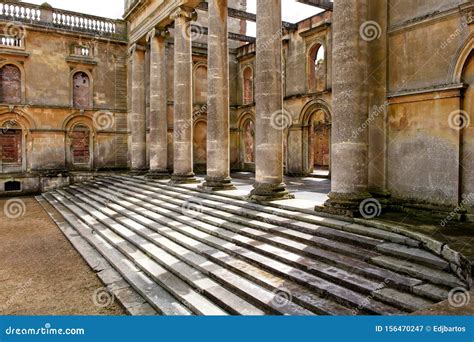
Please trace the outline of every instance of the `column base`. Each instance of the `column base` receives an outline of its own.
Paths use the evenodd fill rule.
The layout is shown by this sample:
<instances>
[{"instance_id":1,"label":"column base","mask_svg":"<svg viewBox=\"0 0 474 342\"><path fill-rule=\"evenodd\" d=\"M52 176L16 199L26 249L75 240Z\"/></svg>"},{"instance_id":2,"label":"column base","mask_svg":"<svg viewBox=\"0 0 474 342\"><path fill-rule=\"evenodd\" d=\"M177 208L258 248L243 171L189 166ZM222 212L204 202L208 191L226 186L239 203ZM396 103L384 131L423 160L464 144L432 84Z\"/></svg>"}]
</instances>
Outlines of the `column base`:
<instances>
[{"instance_id":1,"label":"column base","mask_svg":"<svg viewBox=\"0 0 474 342\"><path fill-rule=\"evenodd\" d=\"M354 193L338 193L332 192L328 195L329 199L324 204L323 206L316 206L315 211L350 217L364 217L366 209L370 211L373 209L377 212L377 217L381 212L381 205L378 200L371 198L372 196L368 192Z\"/></svg>"},{"instance_id":2,"label":"column base","mask_svg":"<svg viewBox=\"0 0 474 342\"><path fill-rule=\"evenodd\" d=\"M151 171L146 174L145 177L149 179L169 179L170 177L170 173L166 170L161 171L155 170L153 171Z\"/></svg>"},{"instance_id":3,"label":"column base","mask_svg":"<svg viewBox=\"0 0 474 342\"><path fill-rule=\"evenodd\" d=\"M129 173L129 175L134 176L142 176L148 173L148 170L146 169L137 169L135 170L131 170Z\"/></svg>"},{"instance_id":4,"label":"column base","mask_svg":"<svg viewBox=\"0 0 474 342\"><path fill-rule=\"evenodd\" d=\"M195 174L194 173L190 173L192 174L182 175L173 174L169 183L170 185L185 184L192 184L199 183L199 181L195 178Z\"/></svg>"},{"instance_id":5,"label":"column base","mask_svg":"<svg viewBox=\"0 0 474 342\"><path fill-rule=\"evenodd\" d=\"M206 177L204 182L200 185L197 187L201 190L208 192L220 191L225 190L234 190L238 189L232 184L232 181L230 177L223 178L217 177Z\"/></svg>"},{"instance_id":6,"label":"column base","mask_svg":"<svg viewBox=\"0 0 474 342\"><path fill-rule=\"evenodd\" d=\"M290 199L295 199L294 195L289 193L286 189L285 184L282 183L278 184L259 183L255 183L254 188L251 192L247 199L252 202L267 202L279 200Z\"/></svg>"}]
</instances>

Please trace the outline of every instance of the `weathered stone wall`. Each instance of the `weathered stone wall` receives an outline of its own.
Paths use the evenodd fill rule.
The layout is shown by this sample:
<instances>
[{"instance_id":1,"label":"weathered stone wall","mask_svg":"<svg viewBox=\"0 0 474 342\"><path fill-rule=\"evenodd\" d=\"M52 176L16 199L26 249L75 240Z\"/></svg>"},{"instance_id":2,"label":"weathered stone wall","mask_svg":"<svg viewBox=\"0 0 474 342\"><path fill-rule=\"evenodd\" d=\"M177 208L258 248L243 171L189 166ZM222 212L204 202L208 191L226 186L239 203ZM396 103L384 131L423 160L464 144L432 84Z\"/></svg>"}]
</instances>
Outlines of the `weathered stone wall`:
<instances>
[{"instance_id":1,"label":"weathered stone wall","mask_svg":"<svg viewBox=\"0 0 474 342\"><path fill-rule=\"evenodd\" d=\"M4 159L1 164L0 176L3 180L20 177L24 192L34 191L48 185L42 184L36 173L87 170L119 169L128 167L127 148L127 83L126 67L127 47L125 37L121 40L117 38L106 39L99 36L33 27L26 24L18 28L23 34L22 47L17 49L3 47L0 51L0 65L14 65L21 71L20 98L10 96L7 91L0 104L0 125L5 132L11 129L21 129L20 151L21 155L19 167L14 169L9 167ZM74 76L79 74L88 79L89 85L88 89L80 88L81 93L75 107L73 102ZM89 141L78 142L72 130L78 125L88 130L84 135ZM82 153L88 157L80 159L77 150L79 145L88 146L90 150ZM77 55L77 46L89 49L89 55ZM9 23L0 23L0 30L7 32L4 26ZM0 195L4 187L0 185Z\"/></svg>"},{"instance_id":2,"label":"weathered stone wall","mask_svg":"<svg viewBox=\"0 0 474 342\"><path fill-rule=\"evenodd\" d=\"M469 77L461 78L464 63L473 43L472 8L459 6L459 1L401 1L390 1L389 20L388 84L389 102L387 137L387 187L394 200L411 200L415 202L452 207L456 206L462 202L462 196L472 194L474 189L470 167L471 127L463 125L463 119L470 121L473 114L471 106L461 99L469 97L469 90L465 90L460 82L466 85L470 85ZM461 148L463 141L466 148Z\"/></svg>"}]
</instances>

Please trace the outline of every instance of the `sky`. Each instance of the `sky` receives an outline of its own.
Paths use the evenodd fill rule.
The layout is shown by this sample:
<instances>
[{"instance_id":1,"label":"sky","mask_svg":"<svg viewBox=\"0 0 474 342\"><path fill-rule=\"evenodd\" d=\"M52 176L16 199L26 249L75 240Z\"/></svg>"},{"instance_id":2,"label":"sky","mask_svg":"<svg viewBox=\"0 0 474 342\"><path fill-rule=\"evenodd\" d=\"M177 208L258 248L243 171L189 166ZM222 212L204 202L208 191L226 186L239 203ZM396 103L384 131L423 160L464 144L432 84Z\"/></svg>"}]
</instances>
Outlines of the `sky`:
<instances>
[{"instance_id":1,"label":"sky","mask_svg":"<svg viewBox=\"0 0 474 342\"><path fill-rule=\"evenodd\" d=\"M62 9L93 15L111 18L116 19L121 18L124 13L124 0L27 0L23 2L37 4L41 4L46 2L55 8Z\"/></svg>"},{"instance_id":2,"label":"sky","mask_svg":"<svg viewBox=\"0 0 474 342\"><path fill-rule=\"evenodd\" d=\"M87 14L112 18L121 18L124 11L124 0L46 0L50 5L56 8L69 10ZM295 23L318 13L322 11L317 8L299 3L294 0L282 0L282 12L283 20L286 21ZM256 13L256 0L247 0L248 7L247 12ZM248 25L248 35L255 36L255 23L249 22ZM27 0L28 3L40 4L46 1L44 0Z\"/></svg>"}]
</instances>

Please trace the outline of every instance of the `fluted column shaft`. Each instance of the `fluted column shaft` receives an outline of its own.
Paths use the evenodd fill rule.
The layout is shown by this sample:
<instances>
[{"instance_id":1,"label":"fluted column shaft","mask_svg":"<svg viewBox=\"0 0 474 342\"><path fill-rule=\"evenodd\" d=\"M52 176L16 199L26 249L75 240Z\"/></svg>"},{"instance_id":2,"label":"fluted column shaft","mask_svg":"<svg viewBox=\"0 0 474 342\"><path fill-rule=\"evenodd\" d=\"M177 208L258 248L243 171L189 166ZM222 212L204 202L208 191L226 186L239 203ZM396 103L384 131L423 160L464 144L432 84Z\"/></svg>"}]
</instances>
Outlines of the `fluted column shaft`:
<instances>
[{"instance_id":1,"label":"fluted column shaft","mask_svg":"<svg viewBox=\"0 0 474 342\"><path fill-rule=\"evenodd\" d=\"M129 55L129 70L130 105L130 109L128 119L128 121L131 133L130 140L130 158L132 171L141 172L147 168L146 151L146 135L145 90L145 54L138 50L136 43L130 48Z\"/></svg>"},{"instance_id":2,"label":"fluted column shaft","mask_svg":"<svg viewBox=\"0 0 474 342\"><path fill-rule=\"evenodd\" d=\"M257 5L257 33L256 56L256 75L255 79L256 99L256 182L250 196L250 200L265 201L284 198L289 196L283 183L283 132L286 127L280 125L284 120L282 89L282 40L281 0L258 0Z\"/></svg>"},{"instance_id":3,"label":"fluted column shaft","mask_svg":"<svg viewBox=\"0 0 474 342\"><path fill-rule=\"evenodd\" d=\"M182 8L178 8L171 16L174 21L174 117L174 137L173 141L174 159L174 171L172 177L172 183L179 183L196 182L193 170L193 132L192 97L192 44L190 30L191 20L195 19L195 13L192 9Z\"/></svg>"},{"instance_id":4,"label":"fluted column shaft","mask_svg":"<svg viewBox=\"0 0 474 342\"><path fill-rule=\"evenodd\" d=\"M357 207L360 201L370 195L367 193L368 181L368 139L367 130L361 130L368 117L367 86L367 70L368 66L367 47L367 41L363 39L362 25L366 22L367 14L367 5L366 0L336 0L334 4L333 19L333 93L332 144L331 191L327 205L335 207Z\"/></svg>"},{"instance_id":5,"label":"fluted column shaft","mask_svg":"<svg viewBox=\"0 0 474 342\"><path fill-rule=\"evenodd\" d=\"M149 140L150 170L149 176L155 178L168 177L167 165L168 145L168 139L167 132L168 128L167 121L167 68L166 41L167 31L153 29L147 37L150 45L150 119L149 123L150 127Z\"/></svg>"},{"instance_id":6,"label":"fluted column shaft","mask_svg":"<svg viewBox=\"0 0 474 342\"><path fill-rule=\"evenodd\" d=\"M209 28L208 37L208 101L207 124L207 176L202 188L210 190L217 190L230 189L234 188L231 183L230 175L229 156L229 77L228 26L227 22L228 12L228 0L209 0L209 14L208 24Z\"/></svg>"}]
</instances>

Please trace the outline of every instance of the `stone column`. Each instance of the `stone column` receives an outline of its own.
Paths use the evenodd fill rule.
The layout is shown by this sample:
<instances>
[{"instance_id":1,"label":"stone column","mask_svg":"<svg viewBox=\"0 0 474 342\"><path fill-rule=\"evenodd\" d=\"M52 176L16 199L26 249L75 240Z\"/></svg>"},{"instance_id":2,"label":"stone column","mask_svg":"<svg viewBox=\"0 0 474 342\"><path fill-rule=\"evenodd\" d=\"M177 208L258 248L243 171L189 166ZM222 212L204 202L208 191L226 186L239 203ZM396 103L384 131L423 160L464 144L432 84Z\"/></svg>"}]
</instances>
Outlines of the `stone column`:
<instances>
[{"instance_id":1,"label":"stone column","mask_svg":"<svg viewBox=\"0 0 474 342\"><path fill-rule=\"evenodd\" d=\"M287 113L283 112L282 77L282 32L281 9L281 0L274 0L270 1L257 1L257 31L255 89L256 107L256 181L249 199L255 201L267 201L286 198L290 197L283 183L283 130L289 126L284 122L288 123Z\"/></svg>"},{"instance_id":2,"label":"stone column","mask_svg":"<svg viewBox=\"0 0 474 342\"><path fill-rule=\"evenodd\" d=\"M146 124L145 101L145 54L138 50L137 45L135 44L129 49L129 75L130 103L128 121L131 134L129 146L130 150L131 171L135 173L144 173L147 167L146 152Z\"/></svg>"},{"instance_id":3,"label":"stone column","mask_svg":"<svg viewBox=\"0 0 474 342\"><path fill-rule=\"evenodd\" d=\"M167 132L168 128L167 121L167 79L166 46L166 38L168 34L168 30L160 30L154 29L147 35L147 40L150 45L150 123L149 144L150 166L149 178L168 178L169 174L167 168L167 153L168 137Z\"/></svg>"},{"instance_id":4,"label":"stone column","mask_svg":"<svg viewBox=\"0 0 474 342\"><path fill-rule=\"evenodd\" d=\"M190 31L191 21L196 19L196 12L192 9L184 7L180 7L171 15L171 19L174 20L174 114L174 139L173 143L174 153L174 171L172 177L171 182L176 184L197 182L194 176L193 167L193 119L192 96L192 44Z\"/></svg>"},{"instance_id":5,"label":"stone column","mask_svg":"<svg viewBox=\"0 0 474 342\"><path fill-rule=\"evenodd\" d=\"M342 210L346 214L356 213L360 202L370 196L368 192L368 132L363 128L368 118L367 85L368 58L367 53L367 41L363 36L363 25L368 25L367 19L367 7L366 0L337 0L334 2L333 21L333 108L331 157L332 161L331 174L331 192L325 206L336 211Z\"/></svg>"},{"instance_id":6,"label":"stone column","mask_svg":"<svg viewBox=\"0 0 474 342\"><path fill-rule=\"evenodd\" d=\"M231 183L229 160L229 76L228 27L227 23L228 11L228 0L209 0L208 21L209 30L208 35L208 97L207 128L207 177L201 188L212 191L236 189Z\"/></svg>"}]
</instances>

